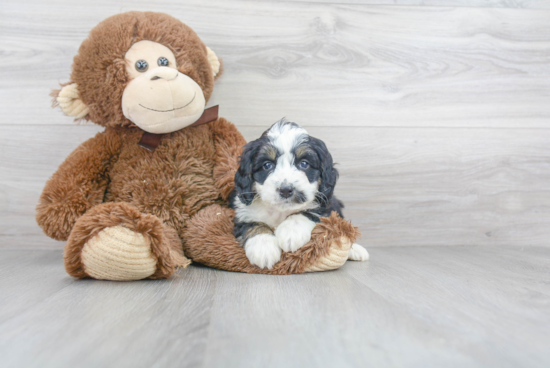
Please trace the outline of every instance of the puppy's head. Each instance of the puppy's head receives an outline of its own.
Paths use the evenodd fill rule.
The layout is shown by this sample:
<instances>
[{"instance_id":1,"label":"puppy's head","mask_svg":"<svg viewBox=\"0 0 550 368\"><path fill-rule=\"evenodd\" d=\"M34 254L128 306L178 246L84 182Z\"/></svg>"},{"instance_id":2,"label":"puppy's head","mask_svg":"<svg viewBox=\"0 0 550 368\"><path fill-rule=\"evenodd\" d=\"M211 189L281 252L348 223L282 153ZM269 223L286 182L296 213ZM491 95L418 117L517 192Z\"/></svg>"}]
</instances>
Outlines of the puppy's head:
<instances>
[{"instance_id":1,"label":"puppy's head","mask_svg":"<svg viewBox=\"0 0 550 368\"><path fill-rule=\"evenodd\" d=\"M294 123L281 120L276 123L270 128L258 139L247 144L244 149L240 162L240 167L235 177L235 187L240 201L249 206L256 197L282 210L297 210L303 208L311 208L314 202L328 202L332 196L338 173L334 166L332 158L325 145L321 140L309 136L306 130Z\"/></svg>"}]
</instances>

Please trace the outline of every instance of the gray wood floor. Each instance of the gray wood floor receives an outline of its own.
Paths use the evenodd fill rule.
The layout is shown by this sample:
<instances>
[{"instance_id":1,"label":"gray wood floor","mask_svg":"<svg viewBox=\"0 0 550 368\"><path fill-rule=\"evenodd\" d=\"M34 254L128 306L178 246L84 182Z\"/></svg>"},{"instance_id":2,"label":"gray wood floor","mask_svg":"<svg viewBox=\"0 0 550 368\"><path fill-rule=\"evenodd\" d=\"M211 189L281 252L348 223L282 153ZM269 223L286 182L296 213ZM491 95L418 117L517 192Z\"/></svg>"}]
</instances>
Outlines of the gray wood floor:
<instances>
[{"instance_id":1,"label":"gray wood floor","mask_svg":"<svg viewBox=\"0 0 550 368\"><path fill-rule=\"evenodd\" d=\"M192 265L170 281L128 282L75 281L64 273L59 250L2 250L0 266L0 366L7 367L296 367L548 367L550 363L550 248L544 247L391 247L371 249L372 261L365 263L347 263L342 269L332 272L278 277L224 272Z\"/></svg>"},{"instance_id":2,"label":"gray wood floor","mask_svg":"<svg viewBox=\"0 0 550 368\"><path fill-rule=\"evenodd\" d=\"M550 367L550 0L302 0L298 1L196 0L49 0L0 0L0 367L258 367ZM349 263L335 272L281 277L228 273L193 265L171 280L126 283L72 280L63 270L61 243L45 237L34 221L34 209L45 182L71 151L102 128L89 124L78 125L50 106L49 91L68 79L73 56L91 28L109 15L130 10L150 10L168 12L191 26L225 62L225 73L217 84L210 105L220 104L221 115L235 123L249 141L283 115L305 126L311 134L326 141L342 174L335 193L347 204L345 214L364 234L360 242L372 253L368 263Z\"/></svg>"}]
</instances>

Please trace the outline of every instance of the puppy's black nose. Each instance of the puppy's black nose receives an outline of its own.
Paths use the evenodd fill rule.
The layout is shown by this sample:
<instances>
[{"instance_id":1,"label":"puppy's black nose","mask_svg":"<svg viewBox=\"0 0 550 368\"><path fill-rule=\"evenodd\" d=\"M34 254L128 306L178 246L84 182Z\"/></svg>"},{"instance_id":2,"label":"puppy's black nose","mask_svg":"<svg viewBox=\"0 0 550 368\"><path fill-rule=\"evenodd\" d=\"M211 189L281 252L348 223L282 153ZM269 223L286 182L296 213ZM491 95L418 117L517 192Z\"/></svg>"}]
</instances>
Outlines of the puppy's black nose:
<instances>
[{"instance_id":1,"label":"puppy's black nose","mask_svg":"<svg viewBox=\"0 0 550 368\"><path fill-rule=\"evenodd\" d=\"M281 187L279 190L281 197L286 198L288 198L292 196L293 194L293 187L290 185L283 185L285 186L281 186Z\"/></svg>"}]
</instances>

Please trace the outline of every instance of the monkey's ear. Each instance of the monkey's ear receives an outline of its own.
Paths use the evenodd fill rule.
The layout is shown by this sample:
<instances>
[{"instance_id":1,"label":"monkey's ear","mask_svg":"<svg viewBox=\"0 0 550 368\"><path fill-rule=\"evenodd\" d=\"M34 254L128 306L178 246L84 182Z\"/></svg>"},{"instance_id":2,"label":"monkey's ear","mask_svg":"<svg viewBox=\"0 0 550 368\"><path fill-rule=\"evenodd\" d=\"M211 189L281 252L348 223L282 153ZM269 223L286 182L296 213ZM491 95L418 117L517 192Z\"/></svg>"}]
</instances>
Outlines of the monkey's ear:
<instances>
[{"instance_id":1,"label":"monkey's ear","mask_svg":"<svg viewBox=\"0 0 550 368\"><path fill-rule=\"evenodd\" d=\"M79 119L85 117L89 113L89 109L87 105L83 103L79 96L78 87L76 83L72 83L65 86L60 90L55 98L54 104L58 104L66 115Z\"/></svg>"},{"instance_id":2,"label":"monkey's ear","mask_svg":"<svg viewBox=\"0 0 550 368\"><path fill-rule=\"evenodd\" d=\"M221 62L215 53L208 47L206 47L207 51L207 57L212 69L213 76L216 80L216 77L220 75L221 69Z\"/></svg>"}]
</instances>

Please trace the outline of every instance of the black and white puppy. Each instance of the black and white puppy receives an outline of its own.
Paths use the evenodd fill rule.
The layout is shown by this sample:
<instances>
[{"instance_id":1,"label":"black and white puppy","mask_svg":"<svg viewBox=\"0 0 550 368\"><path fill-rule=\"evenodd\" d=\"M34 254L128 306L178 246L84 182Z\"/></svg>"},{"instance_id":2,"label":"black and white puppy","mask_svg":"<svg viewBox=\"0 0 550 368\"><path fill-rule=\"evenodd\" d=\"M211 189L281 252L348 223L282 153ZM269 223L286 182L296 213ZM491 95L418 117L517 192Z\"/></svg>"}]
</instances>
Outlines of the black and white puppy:
<instances>
[{"instance_id":1,"label":"black and white puppy","mask_svg":"<svg viewBox=\"0 0 550 368\"><path fill-rule=\"evenodd\" d=\"M262 268L272 268L280 259L281 251L292 252L306 244L311 238L311 232L321 217L328 217L334 210L342 217L343 204L333 194L339 172L334 167L333 160L324 142L309 135L306 130L295 123L288 122L283 119L274 124L258 139L246 145L240 159L240 166L235 176L235 189L230 198L230 206L236 212L234 231L235 236L243 246L250 262ZM366 249L357 244L353 244L348 258L352 260L368 260L368 255Z\"/></svg>"}]
</instances>

